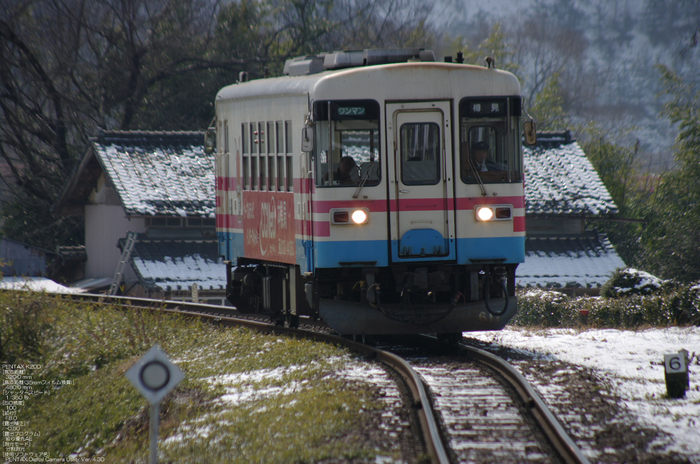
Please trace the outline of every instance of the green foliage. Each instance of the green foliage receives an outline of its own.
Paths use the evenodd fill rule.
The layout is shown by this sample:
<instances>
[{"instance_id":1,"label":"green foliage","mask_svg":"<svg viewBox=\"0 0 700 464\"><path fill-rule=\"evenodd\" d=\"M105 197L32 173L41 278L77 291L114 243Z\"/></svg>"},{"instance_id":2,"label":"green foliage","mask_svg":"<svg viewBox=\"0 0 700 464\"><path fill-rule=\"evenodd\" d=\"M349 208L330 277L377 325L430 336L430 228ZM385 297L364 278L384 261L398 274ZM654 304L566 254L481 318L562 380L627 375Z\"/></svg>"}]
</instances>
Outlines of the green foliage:
<instances>
[{"instance_id":1,"label":"green foliage","mask_svg":"<svg viewBox=\"0 0 700 464\"><path fill-rule=\"evenodd\" d=\"M700 114L698 109L700 101L700 93L691 85L687 84L677 75L667 68L661 67L662 78L665 88L664 94L671 98L666 104L663 115L679 127L679 132L674 150L676 165L675 169L663 174L645 213L648 218L648 226L642 230L640 239L643 249L643 262L647 268L666 278L672 278L685 282L690 282L700 279L700 184Z\"/></svg>"},{"instance_id":2,"label":"green foliage","mask_svg":"<svg viewBox=\"0 0 700 464\"><path fill-rule=\"evenodd\" d=\"M31 363L41 360L46 349L45 338L51 327L50 320L48 313L50 309L46 298L34 298L30 299L22 298L22 294L18 293L15 298L3 298L1 309L0 340L0 358L3 363Z\"/></svg>"},{"instance_id":3,"label":"green foliage","mask_svg":"<svg viewBox=\"0 0 700 464\"><path fill-rule=\"evenodd\" d=\"M500 23L495 23L488 37L476 46L470 46L465 39L461 36L446 39L443 47L447 52L446 54L456 55L458 51L462 51L464 57L465 63L481 66L486 66L485 57L493 57L496 67L517 74L518 67L514 60L514 54L512 46L508 41L508 37Z\"/></svg>"},{"instance_id":4,"label":"green foliage","mask_svg":"<svg viewBox=\"0 0 700 464\"><path fill-rule=\"evenodd\" d=\"M618 292L614 298L588 297L570 298L558 292L535 289L524 290L518 296L518 311L510 323L519 326L579 328L591 326L601 328L635 329L650 326L693 325L700 326L700 286L696 285L676 286L667 285L653 293L647 294L627 292L623 295Z\"/></svg>"},{"instance_id":5,"label":"green foliage","mask_svg":"<svg viewBox=\"0 0 700 464\"><path fill-rule=\"evenodd\" d=\"M555 327L568 326L573 323L572 316L574 316L572 312L568 310L569 306L569 300L567 296L561 293L553 291L547 291L536 289L529 289L523 294L518 295L518 310L511 323L517 326L534 326Z\"/></svg>"},{"instance_id":6,"label":"green foliage","mask_svg":"<svg viewBox=\"0 0 700 464\"><path fill-rule=\"evenodd\" d=\"M556 131L571 128L571 121L569 116L564 109L564 99L561 92L559 74L557 73L549 77L542 90L536 96L535 101L530 104L529 112L537 123L537 127L538 131Z\"/></svg>"}]
</instances>

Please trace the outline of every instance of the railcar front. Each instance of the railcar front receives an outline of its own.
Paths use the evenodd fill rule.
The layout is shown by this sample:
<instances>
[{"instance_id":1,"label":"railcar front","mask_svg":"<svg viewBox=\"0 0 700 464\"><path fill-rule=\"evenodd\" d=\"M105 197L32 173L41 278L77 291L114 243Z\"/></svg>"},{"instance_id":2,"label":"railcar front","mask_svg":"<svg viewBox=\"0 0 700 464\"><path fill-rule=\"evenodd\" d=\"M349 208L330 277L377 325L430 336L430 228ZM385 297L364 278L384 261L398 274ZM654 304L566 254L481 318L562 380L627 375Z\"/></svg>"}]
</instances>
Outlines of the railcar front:
<instances>
[{"instance_id":1,"label":"railcar front","mask_svg":"<svg viewBox=\"0 0 700 464\"><path fill-rule=\"evenodd\" d=\"M353 67L304 76L270 79L265 92L278 85L287 87L287 105L271 105L276 98L240 97L216 102L220 144L228 145L217 157L221 248L229 263L229 299L242 310L265 311L294 323L299 315L319 316L341 334L458 333L465 331L499 329L515 314L515 269L524 258L524 215L519 84L511 74L497 70L457 64L422 62ZM290 126L304 131L290 131L280 165L278 130L271 141L268 123L258 126L265 116L273 122L288 120ZM233 127L240 132L233 155L226 138L225 121L235 121ZM297 97L289 96L289 86L302 90ZM285 179L283 189L278 188L280 176Z\"/></svg>"}]
</instances>

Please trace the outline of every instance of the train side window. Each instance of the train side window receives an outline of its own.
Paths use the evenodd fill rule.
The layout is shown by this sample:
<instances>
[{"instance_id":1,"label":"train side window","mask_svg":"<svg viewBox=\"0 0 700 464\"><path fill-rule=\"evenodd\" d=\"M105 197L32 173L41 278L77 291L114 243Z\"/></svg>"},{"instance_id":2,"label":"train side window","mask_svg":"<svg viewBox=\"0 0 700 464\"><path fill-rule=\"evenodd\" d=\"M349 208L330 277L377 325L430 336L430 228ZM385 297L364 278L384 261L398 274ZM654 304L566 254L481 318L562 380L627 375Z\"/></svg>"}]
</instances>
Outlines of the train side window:
<instances>
[{"instance_id":1,"label":"train side window","mask_svg":"<svg viewBox=\"0 0 700 464\"><path fill-rule=\"evenodd\" d=\"M250 149L250 153L253 154L257 153L257 148L256 148L258 145L256 137L256 123L250 123L249 125L249 129Z\"/></svg>"},{"instance_id":2,"label":"train side window","mask_svg":"<svg viewBox=\"0 0 700 464\"><path fill-rule=\"evenodd\" d=\"M277 191L284 191L285 185L284 179L285 156L277 156L277 171L278 175L277 180Z\"/></svg>"},{"instance_id":3,"label":"train side window","mask_svg":"<svg viewBox=\"0 0 700 464\"><path fill-rule=\"evenodd\" d=\"M251 155L251 190L256 190L258 187L258 156L256 155Z\"/></svg>"},{"instance_id":4,"label":"train side window","mask_svg":"<svg viewBox=\"0 0 700 464\"><path fill-rule=\"evenodd\" d=\"M266 153L266 130L265 123L263 122L259 122L258 125L258 137L259 153L261 154Z\"/></svg>"},{"instance_id":5,"label":"train side window","mask_svg":"<svg viewBox=\"0 0 700 464\"><path fill-rule=\"evenodd\" d=\"M267 129L266 133L267 137L266 136L267 142L267 153L270 154L276 153L275 147L276 147L275 141L276 137L276 134L273 122L267 122Z\"/></svg>"},{"instance_id":6,"label":"train side window","mask_svg":"<svg viewBox=\"0 0 700 464\"><path fill-rule=\"evenodd\" d=\"M286 177L287 191L291 192L292 190L293 192L293 157L289 155L287 156L286 157Z\"/></svg>"},{"instance_id":7,"label":"train side window","mask_svg":"<svg viewBox=\"0 0 700 464\"><path fill-rule=\"evenodd\" d=\"M259 156L260 170L260 190L264 190L267 189L267 159L266 155L261 153Z\"/></svg>"},{"instance_id":8,"label":"train side window","mask_svg":"<svg viewBox=\"0 0 700 464\"><path fill-rule=\"evenodd\" d=\"M224 122L224 153L230 153L229 148L229 127L228 122L226 119Z\"/></svg>"},{"instance_id":9,"label":"train side window","mask_svg":"<svg viewBox=\"0 0 700 464\"><path fill-rule=\"evenodd\" d=\"M285 144L286 150L285 152L289 154L292 153L292 121L285 121Z\"/></svg>"},{"instance_id":10,"label":"train side window","mask_svg":"<svg viewBox=\"0 0 700 464\"><path fill-rule=\"evenodd\" d=\"M242 169L242 171L241 176L243 184L243 188L244 190L248 190L250 185L249 180L249 171L250 159L248 155L247 154L243 156Z\"/></svg>"},{"instance_id":11,"label":"train side window","mask_svg":"<svg viewBox=\"0 0 700 464\"><path fill-rule=\"evenodd\" d=\"M244 122L241 126L241 133L242 153L245 153L243 154L250 153L248 149L249 145L248 140L249 140L248 133L248 124Z\"/></svg>"},{"instance_id":12,"label":"train side window","mask_svg":"<svg viewBox=\"0 0 700 464\"><path fill-rule=\"evenodd\" d=\"M284 127L282 121L278 121L274 124L276 124L276 141L277 153L286 153L284 145L284 132L283 134Z\"/></svg>"},{"instance_id":13,"label":"train side window","mask_svg":"<svg viewBox=\"0 0 700 464\"><path fill-rule=\"evenodd\" d=\"M275 190L277 182L275 173L276 161L276 156L273 154L269 154L267 158L268 164L269 188L270 191Z\"/></svg>"}]
</instances>

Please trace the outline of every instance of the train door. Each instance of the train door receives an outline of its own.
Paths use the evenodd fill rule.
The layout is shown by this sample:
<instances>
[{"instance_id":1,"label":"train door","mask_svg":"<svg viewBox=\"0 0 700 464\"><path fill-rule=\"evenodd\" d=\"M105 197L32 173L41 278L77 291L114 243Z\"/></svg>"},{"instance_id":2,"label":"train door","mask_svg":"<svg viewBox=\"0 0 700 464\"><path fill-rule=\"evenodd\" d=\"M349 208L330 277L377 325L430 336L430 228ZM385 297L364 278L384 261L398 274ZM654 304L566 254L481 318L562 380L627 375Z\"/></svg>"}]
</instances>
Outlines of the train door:
<instances>
[{"instance_id":1,"label":"train door","mask_svg":"<svg viewBox=\"0 0 700 464\"><path fill-rule=\"evenodd\" d=\"M395 103L386 104L387 126L389 193L389 210L391 253L392 262L451 260L456 258L454 204L451 111L451 101Z\"/></svg>"}]
</instances>

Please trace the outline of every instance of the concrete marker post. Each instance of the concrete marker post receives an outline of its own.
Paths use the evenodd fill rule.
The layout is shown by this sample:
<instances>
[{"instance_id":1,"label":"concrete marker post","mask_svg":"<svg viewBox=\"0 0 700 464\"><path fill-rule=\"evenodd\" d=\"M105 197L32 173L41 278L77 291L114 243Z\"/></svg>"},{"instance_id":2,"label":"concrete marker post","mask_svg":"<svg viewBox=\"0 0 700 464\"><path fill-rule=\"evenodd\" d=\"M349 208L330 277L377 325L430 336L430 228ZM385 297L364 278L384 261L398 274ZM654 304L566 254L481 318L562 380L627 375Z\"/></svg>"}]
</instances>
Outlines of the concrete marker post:
<instances>
[{"instance_id":1,"label":"concrete marker post","mask_svg":"<svg viewBox=\"0 0 700 464\"><path fill-rule=\"evenodd\" d=\"M680 398L684 397L689 383L689 377L686 362L686 352L682 352L664 355L665 379L667 390L667 396L670 398Z\"/></svg>"}]
</instances>

